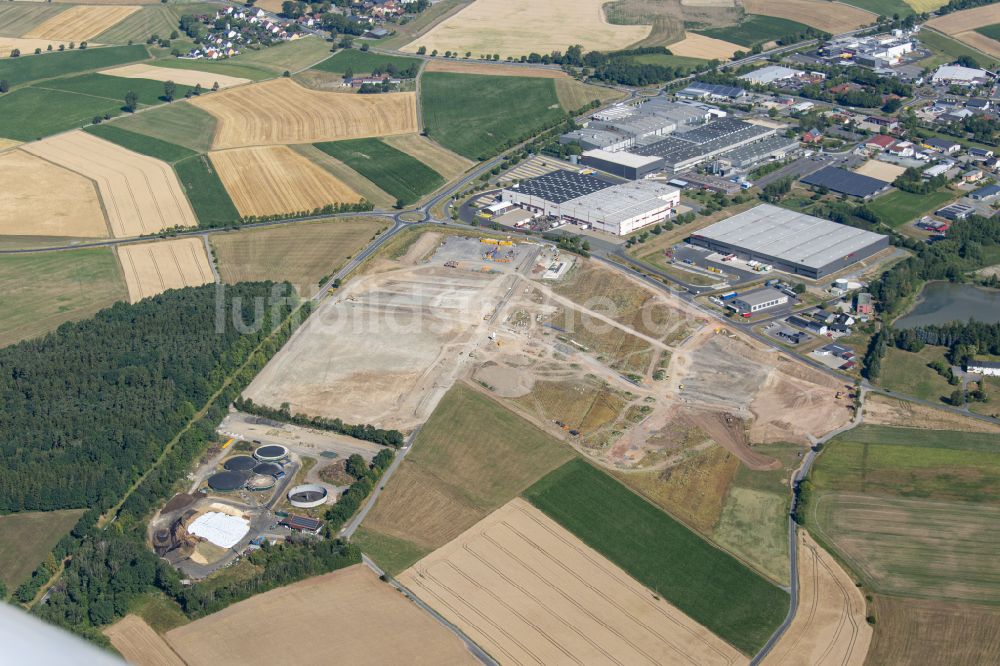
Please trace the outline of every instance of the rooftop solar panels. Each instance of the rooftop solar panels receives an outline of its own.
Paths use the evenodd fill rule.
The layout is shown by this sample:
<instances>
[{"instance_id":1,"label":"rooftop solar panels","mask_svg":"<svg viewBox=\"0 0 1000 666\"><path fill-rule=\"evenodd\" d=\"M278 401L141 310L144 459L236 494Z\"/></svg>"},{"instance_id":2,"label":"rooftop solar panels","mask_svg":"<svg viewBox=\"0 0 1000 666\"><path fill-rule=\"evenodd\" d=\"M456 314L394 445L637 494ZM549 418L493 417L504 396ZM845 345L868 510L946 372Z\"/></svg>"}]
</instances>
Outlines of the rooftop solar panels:
<instances>
[{"instance_id":1,"label":"rooftop solar panels","mask_svg":"<svg viewBox=\"0 0 1000 666\"><path fill-rule=\"evenodd\" d=\"M819 187L823 187L839 193L862 198L867 198L887 188L889 184L884 181L851 172L842 168L829 166L801 179L802 183Z\"/></svg>"},{"instance_id":2,"label":"rooftop solar panels","mask_svg":"<svg viewBox=\"0 0 1000 666\"><path fill-rule=\"evenodd\" d=\"M531 196L535 196L550 202L558 204L610 187L612 184L596 177L566 170L560 170L521 182L517 188L520 193Z\"/></svg>"}]
</instances>

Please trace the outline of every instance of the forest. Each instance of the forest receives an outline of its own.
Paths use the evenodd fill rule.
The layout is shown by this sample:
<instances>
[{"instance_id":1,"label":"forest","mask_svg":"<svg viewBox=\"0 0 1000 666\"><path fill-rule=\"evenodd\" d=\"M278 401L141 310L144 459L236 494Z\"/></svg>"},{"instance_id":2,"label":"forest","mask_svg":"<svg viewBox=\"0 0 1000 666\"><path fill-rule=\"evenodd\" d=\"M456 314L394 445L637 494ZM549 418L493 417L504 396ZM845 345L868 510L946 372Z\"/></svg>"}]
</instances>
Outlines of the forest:
<instances>
[{"instance_id":1,"label":"forest","mask_svg":"<svg viewBox=\"0 0 1000 666\"><path fill-rule=\"evenodd\" d=\"M160 454L164 447L270 331L238 332L229 316L217 327L217 291L214 286L171 291L132 305L121 302L83 322L66 324L43 338L21 342L0 350L0 403L2 407L0 454L7 464L0 468L0 512L111 507ZM237 307L244 321L253 321L255 300L270 297L271 283L244 283L219 292L224 313ZM297 305L291 299L277 305L282 320Z\"/></svg>"}]
</instances>

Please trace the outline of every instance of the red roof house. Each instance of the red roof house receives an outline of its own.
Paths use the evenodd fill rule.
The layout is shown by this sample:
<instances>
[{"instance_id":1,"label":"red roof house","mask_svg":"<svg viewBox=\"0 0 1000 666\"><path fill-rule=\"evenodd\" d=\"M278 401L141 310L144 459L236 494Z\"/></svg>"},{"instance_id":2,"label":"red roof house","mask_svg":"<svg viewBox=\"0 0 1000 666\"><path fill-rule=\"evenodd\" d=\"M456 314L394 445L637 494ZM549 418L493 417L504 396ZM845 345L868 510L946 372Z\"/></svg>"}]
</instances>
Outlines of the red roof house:
<instances>
[{"instance_id":1,"label":"red roof house","mask_svg":"<svg viewBox=\"0 0 1000 666\"><path fill-rule=\"evenodd\" d=\"M882 150L888 149L897 140L889 135L874 135L866 141L865 146L876 147Z\"/></svg>"}]
</instances>

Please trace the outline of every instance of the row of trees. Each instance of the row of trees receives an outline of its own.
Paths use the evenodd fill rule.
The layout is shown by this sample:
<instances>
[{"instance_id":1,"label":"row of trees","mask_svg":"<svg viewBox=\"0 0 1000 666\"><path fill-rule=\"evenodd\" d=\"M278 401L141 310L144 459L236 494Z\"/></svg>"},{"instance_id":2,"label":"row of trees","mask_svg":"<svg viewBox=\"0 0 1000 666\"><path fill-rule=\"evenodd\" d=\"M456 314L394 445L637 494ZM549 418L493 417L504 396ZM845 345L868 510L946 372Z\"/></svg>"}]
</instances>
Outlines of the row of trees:
<instances>
[{"instance_id":1,"label":"row of trees","mask_svg":"<svg viewBox=\"0 0 1000 666\"><path fill-rule=\"evenodd\" d=\"M354 515L371 492L377 485L384 473L392 463L395 457L394 451L390 449L383 449L374 458L369 466L360 455L354 454L348 458L344 469L356 479L326 513L326 527L328 539L336 534L346 521Z\"/></svg>"},{"instance_id":2,"label":"row of trees","mask_svg":"<svg viewBox=\"0 0 1000 666\"><path fill-rule=\"evenodd\" d=\"M253 415L306 427L334 432L385 446L400 447L404 442L404 437L400 431L377 428L369 424L346 424L338 418L330 419L323 417L310 417L303 414L291 414L289 402L283 403L279 409L257 404L248 398L241 398L234 401L234 405L237 409Z\"/></svg>"}]
</instances>

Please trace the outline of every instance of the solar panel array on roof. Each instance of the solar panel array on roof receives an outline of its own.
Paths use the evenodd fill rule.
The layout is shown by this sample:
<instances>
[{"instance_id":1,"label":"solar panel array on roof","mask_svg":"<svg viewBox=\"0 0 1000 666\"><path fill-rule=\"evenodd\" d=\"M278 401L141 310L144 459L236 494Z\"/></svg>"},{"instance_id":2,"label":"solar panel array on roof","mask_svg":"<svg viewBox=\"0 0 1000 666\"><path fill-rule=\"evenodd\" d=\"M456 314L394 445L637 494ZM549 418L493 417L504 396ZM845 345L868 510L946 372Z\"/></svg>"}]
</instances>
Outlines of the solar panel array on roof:
<instances>
[{"instance_id":1,"label":"solar panel array on roof","mask_svg":"<svg viewBox=\"0 0 1000 666\"><path fill-rule=\"evenodd\" d=\"M559 170L554 172L530 179L521 182L517 188L520 193L531 196L536 196L547 201L558 204L610 187L613 184L595 177L566 170Z\"/></svg>"},{"instance_id":2,"label":"solar panel array on roof","mask_svg":"<svg viewBox=\"0 0 1000 666\"><path fill-rule=\"evenodd\" d=\"M835 192L863 198L870 196L888 187L889 183L874 178L858 174L839 167L829 166L801 179L802 183L819 187L825 187Z\"/></svg>"},{"instance_id":3,"label":"solar panel array on roof","mask_svg":"<svg viewBox=\"0 0 1000 666\"><path fill-rule=\"evenodd\" d=\"M687 132L679 133L652 144L634 147L629 151L641 155L663 157L667 163L674 164L704 156L710 156L731 147L756 138L775 134L775 129L732 119L723 119Z\"/></svg>"}]
</instances>

